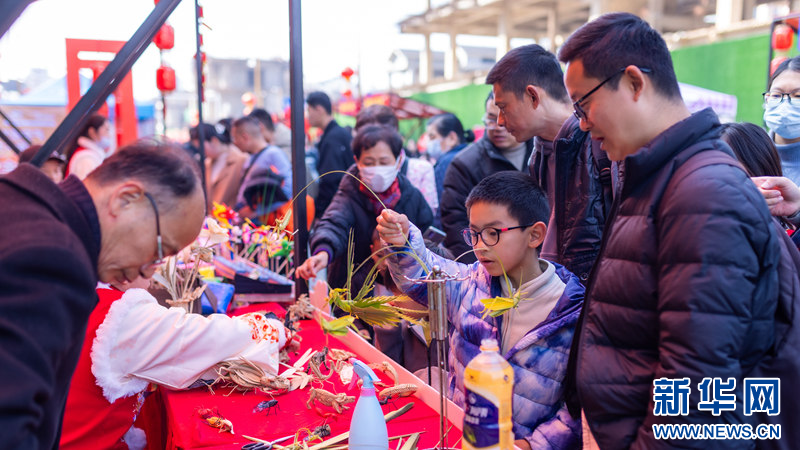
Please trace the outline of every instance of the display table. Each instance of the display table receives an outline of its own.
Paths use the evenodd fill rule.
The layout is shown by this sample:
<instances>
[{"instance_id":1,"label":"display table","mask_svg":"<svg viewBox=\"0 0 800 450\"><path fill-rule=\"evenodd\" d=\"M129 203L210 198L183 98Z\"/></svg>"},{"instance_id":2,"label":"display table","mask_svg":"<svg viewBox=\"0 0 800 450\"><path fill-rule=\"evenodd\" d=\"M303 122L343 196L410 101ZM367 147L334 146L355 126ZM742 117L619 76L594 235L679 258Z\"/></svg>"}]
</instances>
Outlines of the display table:
<instances>
[{"instance_id":1,"label":"display table","mask_svg":"<svg viewBox=\"0 0 800 450\"><path fill-rule=\"evenodd\" d=\"M273 397L279 405L274 410L254 413L253 409L259 402L273 398L266 393L254 391L243 393L215 385L213 394L207 387L183 391L174 391L162 388L149 399L142 414L147 416L148 448L188 449L237 449L249 442L242 434L268 440L293 434L302 428L312 429L326 422L331 428L331 437L347 432L355 403L349 404L350 409L325 419L315 408L309 409L305 405L309 396L309 387ZM434 447L439 442L439 398L438 393L374 348L352 331L345 337L328 336L327 345L333 349L344 349L356 354L358 358L367 363L390 361L398 372L398 384L412 383L418 386L418 392L410 397L396 399L381 408L385 414L410 402L415 403L411 410L387 424L389 437L422 431L418 449ZM319 350L326 345L326 338L316 320L301 320L299 324L298 334L302 339L300 352L292 355L291 364L308 349ZM197 411L200 407L218 411L224 418L232 422L235 434L218 432L198 416ZM448 417L451 423L447 444L460 448L462 412L457 406L448 401ZM314 387L320 387L334 393L344 393L358 397L360 390L356 385L350 389L342 384L336 373L321 387L318 382ZM274 311L281 319L284 314L282 306L275 303L252 304L236 310L233 315L256 311ZM330 413L332 408L320 406L320 410ZM391 382L383 373L376 372L384 380ZM397 448L397 441L391 441L390 448ZM289 445L293 440L287 440L281 445ZM158 429L157 422L162 424L162 429Z\"/></svg>"}]
</instances>

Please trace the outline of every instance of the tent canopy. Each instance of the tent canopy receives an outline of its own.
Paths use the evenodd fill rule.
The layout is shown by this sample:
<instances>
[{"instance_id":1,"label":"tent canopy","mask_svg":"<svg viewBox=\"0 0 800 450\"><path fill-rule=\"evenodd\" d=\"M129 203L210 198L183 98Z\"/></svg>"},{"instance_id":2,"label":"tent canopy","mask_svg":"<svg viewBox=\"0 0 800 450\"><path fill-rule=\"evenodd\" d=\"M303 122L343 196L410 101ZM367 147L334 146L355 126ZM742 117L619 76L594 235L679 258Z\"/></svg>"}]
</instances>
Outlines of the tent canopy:
<instances>
[{"instance_id":1,"label":"tent canopy","mask_svg":"<svg viewBox=\"0 0 800 450\"><path fill-rule=\"evenodd\" d=\"M385 94L374 94L368 95L363 98L363 108L377 104L389 106L395 113L399 120L406 119L427 118L447 112L436 107L413 99L403 98L396 94L392 93ZM338 113L350 116L357 116L359 109L359 103L355 100L341 100L338 105Z\"/></svg>"}]
</instances>

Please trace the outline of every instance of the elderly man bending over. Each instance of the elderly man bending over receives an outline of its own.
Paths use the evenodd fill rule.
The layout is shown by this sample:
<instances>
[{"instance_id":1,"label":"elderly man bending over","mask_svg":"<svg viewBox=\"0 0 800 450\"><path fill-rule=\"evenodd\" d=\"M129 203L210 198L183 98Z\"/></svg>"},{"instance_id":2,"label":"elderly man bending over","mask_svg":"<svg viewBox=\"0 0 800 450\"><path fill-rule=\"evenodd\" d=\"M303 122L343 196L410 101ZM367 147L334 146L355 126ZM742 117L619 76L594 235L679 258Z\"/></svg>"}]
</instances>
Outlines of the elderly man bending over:
<instances>
[{"instance_id":1,"label":"elderly man bending over","mask_svg":"<svg viewBox=\"0 0 800 450\"><path fill-rule=\"evenodd\" d=\"M95 287L98 281L126 284L140 276L150 277L162 258L176 253L195 239L204 219L204 196L197 166L182 149L164 144L140 142L121 149L90 174L83 182L72 175L57 185L33 166L23 165L0 180L0 189L5 219L0 224L0 325L0 379L5 380L0 390L0 448L55 448L58 443L67 390L81 349L88 318L97 301Z\"/></svg>"}]
</instances>

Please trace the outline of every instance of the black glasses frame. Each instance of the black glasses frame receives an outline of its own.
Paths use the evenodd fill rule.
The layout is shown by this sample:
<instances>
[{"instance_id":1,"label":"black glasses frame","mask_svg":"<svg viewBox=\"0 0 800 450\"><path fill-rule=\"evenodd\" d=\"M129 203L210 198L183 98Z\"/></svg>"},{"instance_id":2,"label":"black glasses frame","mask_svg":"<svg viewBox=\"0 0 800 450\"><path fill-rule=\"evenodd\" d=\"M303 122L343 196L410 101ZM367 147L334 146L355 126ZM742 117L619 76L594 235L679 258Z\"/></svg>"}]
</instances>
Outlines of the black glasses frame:
<instances>
[{"instance_id":1,"label":"black glasses frame","mask_svg":"<svg viewBox=\"0 0 800 450\"><path fill-rule=\"evenodd\" d=\"M581 105L585 100L607 83L617 76L623 73L627 69L627 65L613 74L604 80L586 94L573 103L574 115L580 120L587 120L587 115ZM644 73L652 73L652 70L647 68L640 68L638 69Z\"/></svg>"},{"instance_id":2,"label":"black glasses frame","mask_svg":"<svg viewBox=\"0 0 800 450\"><path fill-rule=\"evenodd\" d=\"M162 264L164 259L164 255L162 241L162 237L160 229L160 217L159 213L154 197L149 193L145 192L144 195L149 201L153 208L155 215L156 222L157 240L157 251L158 259L150 263L149 266L153 266Z\"/></svg>"},{"instance_id":3,"label":"black glasses frame","mask_svg":"<svg viewBox=\"0 0 800 450\"><path fill-rule=\"evenodd\" d=\"M790 104L792 104L792 96L797 96L793 98L800 103L800 93L796 92L789 93L765 92L761 94L765 105L772 106L777 106L784 102L784 98ZM780 99L776 102L769 100L778 98L779 95Z\"/></svg>"},{"instance_id":4,"label":"black glasses frame","mask_svg":"<svg viewBox=\"0 0 800 450\"><path fill-rule=\"evenodd\" d=\"M501 233L507 231L530 227L536 223L532 223L530 224L502 228L490 227L486 227L477 232L473 231L469 228L462 230L462 235L466 243L472 247L476 246L479 238L485 245L490 247L495 245L499 242ZM484 236L484 230L493 230L496 234L496 240L490 244Z\"/></svg>"}]
</instances>

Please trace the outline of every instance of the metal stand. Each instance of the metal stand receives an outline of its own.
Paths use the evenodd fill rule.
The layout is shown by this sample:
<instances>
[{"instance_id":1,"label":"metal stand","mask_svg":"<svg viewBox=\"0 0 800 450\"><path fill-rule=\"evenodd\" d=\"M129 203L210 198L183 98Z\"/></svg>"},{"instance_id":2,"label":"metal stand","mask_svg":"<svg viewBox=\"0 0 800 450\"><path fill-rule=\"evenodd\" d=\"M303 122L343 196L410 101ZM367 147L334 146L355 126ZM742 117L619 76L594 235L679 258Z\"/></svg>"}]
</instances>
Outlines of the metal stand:
<instances>
[{"instance_id":1,"label":"metal stand","mask_svg":"<svg viewBox=\"0 0 800 450\"><path fill-rule=\"evenodd\" d=\"M446 402L447 380L446 374L448 328L447 309L447 303L444 286L447 281L460 281L466 278L457 278L442 271L438 265L433 267L427 278L414 280L405 278L410 281L417 284L426 283L428 288L429 321L431 337L431 345L436 347L437 366L439 371L440 419L440 433L439 448L444 449L449 448L446 441L447 427L448 422ZM430 382L430 362L429 364L429 384Z\"/></svg>"}]
</instances>

